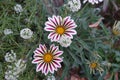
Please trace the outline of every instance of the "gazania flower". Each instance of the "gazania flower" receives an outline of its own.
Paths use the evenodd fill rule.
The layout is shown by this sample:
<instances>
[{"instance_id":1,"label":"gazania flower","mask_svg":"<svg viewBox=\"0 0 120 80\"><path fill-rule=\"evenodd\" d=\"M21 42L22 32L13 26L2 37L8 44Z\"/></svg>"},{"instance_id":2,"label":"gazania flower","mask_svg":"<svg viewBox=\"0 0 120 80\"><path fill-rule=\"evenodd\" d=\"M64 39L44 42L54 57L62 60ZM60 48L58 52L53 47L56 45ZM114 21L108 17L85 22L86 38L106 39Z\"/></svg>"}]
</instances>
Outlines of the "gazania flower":
<instances>
[{"instance_id":1,"label":"gazania flower","mask_svg":"<svg viewBox=\"0 0 120 80\"><path fill-rule=\"evenodd\" d=\"M63 19L62 18L61 16L53 16L51 17L53 18L49 17L47 22L45 24L46 27L44 28L45 30L50 32L49 36L48 34L48 39L51 39L51 41L58 41L61 37L61 36L65 35L69 37L69 38L73 38L73 34L74 35L77 33L76 30L73 29L77 27L77 26L74 21L75 20L72 20L70 16L68 16Z\"/></svg>"},{"instance_id":2,"label":"gazania flower","mask_svg":"<svg viewBox=\"0 0 120 80\"><path fill-rule=\"evenodd\" d=\"M112 31L114 35L120 36L120 21L117 22L116 20L115 23L114 23Z\"/></svg>"},{"instance_id":3,"label":"gazania flower","mask_svg":"<svg viewBox=\"0 0 120 80\"><path fill-rule=\"evenodd\" d=\"M95 71L99 71L100 74L104 71L101 67L99 62L97 61L99 60L94 60L96 61L87 61L87 64L89 64L90 72L91 73L95 74Z\"/></svg>"},{"instance_id":4,"label":"gazania flower","mask_svg":"<svg viewBox=\"0 0 120 80\"><path fill-rule=\"evenodd\" d=\"M44 73L46 75L49 73L47 72L54 73L55 70L56 72L58 67L59 69L61 66L60 62L61 62L64 60L59 56L63 54L63 51L59 51L58 46L55 46L53 43L50 47L50 49L47 49L45 45L40 44L39 47L40 48L37 48L34 52L34 60L31 62L38 65L37 66L36 71L39 72L37 71L42 71L42 73Z\"/></svg>"}]
</instances>

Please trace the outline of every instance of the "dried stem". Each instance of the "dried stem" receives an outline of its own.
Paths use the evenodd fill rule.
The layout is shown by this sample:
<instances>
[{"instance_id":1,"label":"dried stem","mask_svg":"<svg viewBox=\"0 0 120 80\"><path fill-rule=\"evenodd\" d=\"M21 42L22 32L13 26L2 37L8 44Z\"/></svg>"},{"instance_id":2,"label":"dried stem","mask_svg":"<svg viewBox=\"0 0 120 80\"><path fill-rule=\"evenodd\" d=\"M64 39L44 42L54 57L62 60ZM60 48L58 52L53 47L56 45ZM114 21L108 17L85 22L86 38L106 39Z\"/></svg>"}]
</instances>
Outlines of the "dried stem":
<instances>
[{"instance_id":1,"label":"dried stem","mask_svg":"<svg viewBox=\"0 0 120 80\"><path fill-rule=\"evenodd\" d=\"M111 0L111 2L113 5L116 11L120 10L119 9L114 0Z\"/></svg>"}]
</instances>

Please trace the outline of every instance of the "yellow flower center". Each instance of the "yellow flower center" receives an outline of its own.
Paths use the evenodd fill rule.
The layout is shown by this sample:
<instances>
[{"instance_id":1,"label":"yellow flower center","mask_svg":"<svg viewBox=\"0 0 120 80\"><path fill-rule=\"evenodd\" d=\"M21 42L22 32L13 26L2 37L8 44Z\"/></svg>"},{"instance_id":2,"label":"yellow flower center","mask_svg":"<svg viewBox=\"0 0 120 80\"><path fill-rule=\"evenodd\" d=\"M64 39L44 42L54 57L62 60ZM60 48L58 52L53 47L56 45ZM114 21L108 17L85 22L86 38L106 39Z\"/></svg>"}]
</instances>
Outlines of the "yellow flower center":
<instances>
[{"instance_id":1,"label":"yellow flower center","mask_svg":"<svg viewBox=\"0 0 120 80\"><path fill-rule=\"evenodd\" d=\"M64 34L65 30L66 29L62 26L57 26L56 29L56 33L60 34L60 35Z\"/></svg>"},{"instance_id":2,"label":"yellow flower center","mask_svg":"<svg viewBox=\"0 0 120 80\"><path fill-rule=\"evenodd\" d=\"M97 63L95 62L91 63L90 64L90 68L94 68L93 69L97 67Z\"/></svg>"},{"instance_id":3,"label":"yellow flower center","mask_svg":"<svg viewBox=\"0 0 120 80\"><path fill-rule=\"evenodd\" d=\"M45 53L45 55L43 57L44 62L49 63L53 60L53 55L50 53Z\"/></svg>"},{"instance_id":4,"label":"yellow flower center","mask_svg":"<svg viewBox=\"0 0 120 80\"><path fill-rule=\"evenodd\" d=\"M113 28L113 34L116 35L120 35L120 30L116 28Z\"/></svg>"}]
</instances>

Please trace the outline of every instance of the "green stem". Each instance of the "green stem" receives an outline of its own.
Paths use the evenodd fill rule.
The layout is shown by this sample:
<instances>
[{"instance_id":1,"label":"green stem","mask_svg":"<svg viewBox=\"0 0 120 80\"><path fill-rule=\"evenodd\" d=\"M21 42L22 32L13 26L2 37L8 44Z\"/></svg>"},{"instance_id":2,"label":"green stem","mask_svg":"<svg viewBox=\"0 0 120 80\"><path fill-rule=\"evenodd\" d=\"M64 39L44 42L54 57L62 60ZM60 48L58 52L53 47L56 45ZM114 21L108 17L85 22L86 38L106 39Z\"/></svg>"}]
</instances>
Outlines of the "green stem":
<instances>
[{"instance_id":1,"label":"green stem","mask_svg":"<svg viewBox=\"0 0 120 80\"><path fill-rule=\"evenodd\" d=\"M84 39L82 40L89 41L96 40L105 39L109 37L112 37L110 36L102 36L102 37L89 39Z\"/></svg>"}]
</instances>

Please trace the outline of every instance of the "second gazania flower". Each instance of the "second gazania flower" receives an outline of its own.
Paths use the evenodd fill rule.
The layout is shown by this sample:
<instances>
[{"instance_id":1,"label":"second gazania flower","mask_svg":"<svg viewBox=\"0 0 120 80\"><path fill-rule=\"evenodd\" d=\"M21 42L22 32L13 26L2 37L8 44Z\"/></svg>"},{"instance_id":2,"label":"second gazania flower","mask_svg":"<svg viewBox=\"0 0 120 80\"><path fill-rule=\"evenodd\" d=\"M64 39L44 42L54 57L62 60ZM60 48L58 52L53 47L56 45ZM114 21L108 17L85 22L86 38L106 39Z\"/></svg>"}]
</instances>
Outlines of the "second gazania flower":
<instances>
[{"instance_id":1,"label":"second gazania flower","mask_svg":"<svg viewBox=\"0 0 120 80\"><path fill-rule=\"evenodd\" d=\"M45 30L50 32L49 36L48 34L48 39L51 39L51 41L59 41L62 36L66 36L70 38L71 39L73 39L73 35L77 34L76 30L75 29L77 26L73 19L72 20L70 16L68 16L64 18L63 18L60 16L53 16L51 17L53 18L49 17L47 22L45 24L45 29L44 27Z\"/></svg>"},{"instance_id":2,"label":"second gazania flower","mask_svg":"<svg viewBox=\"0 0 120 80\"><path fill-rule=\"evenodd\" d=\"M61 64L59 63L63 62L63 58L61 56L63 53L63 51L60 51L58 46L56 46L53 44L51 45L49 49L45 46L47 45L43 45L41 44L40 43L39 48L37 48L34 52L34 57L33 55L34 59L32 62L32 63L37 64L36 71L39 72L37 71L42 71L42 74L43 72L46 76L50 71L50 73L54 73L54 71L57 71L59 67L60 68L61 68Z\"/></svg>"}]
</instances>

